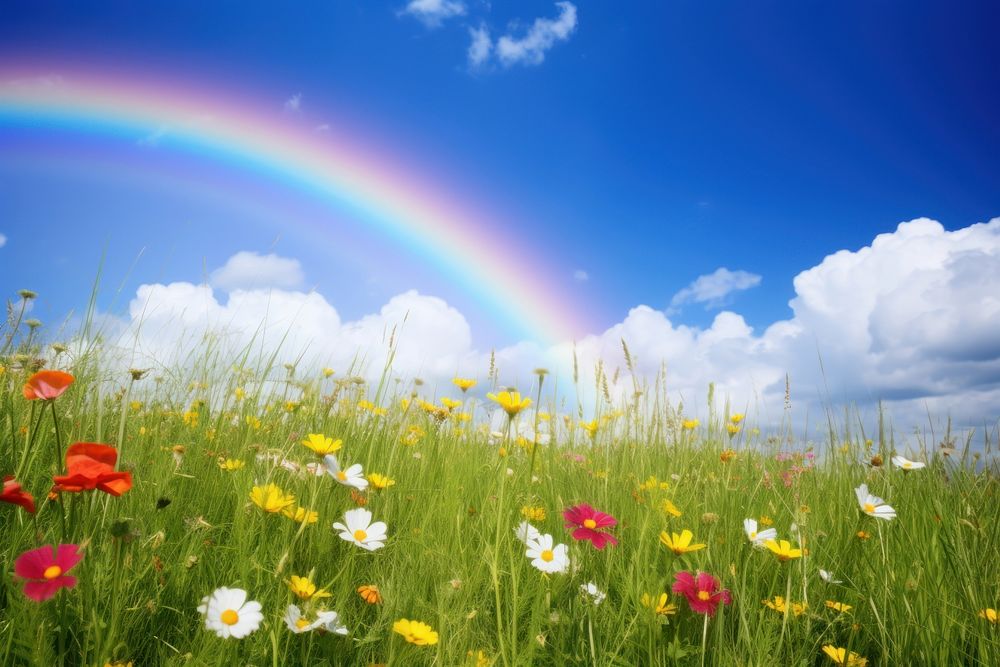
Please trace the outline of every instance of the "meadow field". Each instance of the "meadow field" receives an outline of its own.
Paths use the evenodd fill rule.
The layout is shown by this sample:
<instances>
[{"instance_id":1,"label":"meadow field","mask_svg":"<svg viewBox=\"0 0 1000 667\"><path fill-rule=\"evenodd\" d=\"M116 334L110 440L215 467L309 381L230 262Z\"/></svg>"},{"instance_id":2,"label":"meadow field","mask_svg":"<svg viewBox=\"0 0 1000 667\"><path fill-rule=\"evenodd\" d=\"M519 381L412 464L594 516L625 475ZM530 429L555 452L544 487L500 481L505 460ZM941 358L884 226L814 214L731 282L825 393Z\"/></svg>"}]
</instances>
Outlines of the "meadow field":
<instances>
[{"instance_id":1,"label":"meadow field","mask_svg":"<svg viewBox=\"0 0 1000 667\"><path fill-rule=\"evenodd\" d=\"M15 312L0 332L0 454L5 482L1 499L0 665L476 665L1000 665L1000 577L997 572L1000 538L995 429L909 438L910 450L887 425L867 433L845 413L830 421L826 439L807 443L788 424L765 429L745 407L723 408L711 393L700 407L670 403L664 381L639 385L621 402L600 390L594 405L566 405L543 368L519 388L502 386L493 368L434 387L415 378L370 383L347 369L304 369L248 359L211 357L177 367L112 370L98 345L42 343L41 330Z\"/></svg>"}]
</instances>

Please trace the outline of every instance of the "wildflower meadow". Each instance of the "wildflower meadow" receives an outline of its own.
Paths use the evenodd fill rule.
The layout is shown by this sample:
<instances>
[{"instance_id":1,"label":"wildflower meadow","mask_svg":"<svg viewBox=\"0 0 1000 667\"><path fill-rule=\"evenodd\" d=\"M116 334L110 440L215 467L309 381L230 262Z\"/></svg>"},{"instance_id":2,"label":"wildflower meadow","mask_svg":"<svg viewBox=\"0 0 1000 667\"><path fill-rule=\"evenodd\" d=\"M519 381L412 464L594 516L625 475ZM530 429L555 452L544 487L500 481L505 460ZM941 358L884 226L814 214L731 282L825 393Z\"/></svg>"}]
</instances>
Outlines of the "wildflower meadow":
<instances>
[{"instance_id":1,"label":"wildflower meadow","mask_svg":"<svg viewBox=\"0 0 1000 667\"><path fill-rule=\"evenodd\" d=\"M996 569L1000 540L995 428L903 438L883 422L871 433L849 417L829 419L827 439L811 443L795 433L789 414L782 426L758 426L749 408L720 405L712 394L699 407L668 401L668 375L616 402L599 390L593 405L567 403L543 368L516 388L499 385L493 368L439 387L411 378L370 383L344 369L309 370L206 355L183 367L114 370L99 343L40 344L36 331L15 317L0 330L0 432L3 485L0 603L0 665L476 665L1000 665L1000 580Z\"/></svg>"}]
</instances>

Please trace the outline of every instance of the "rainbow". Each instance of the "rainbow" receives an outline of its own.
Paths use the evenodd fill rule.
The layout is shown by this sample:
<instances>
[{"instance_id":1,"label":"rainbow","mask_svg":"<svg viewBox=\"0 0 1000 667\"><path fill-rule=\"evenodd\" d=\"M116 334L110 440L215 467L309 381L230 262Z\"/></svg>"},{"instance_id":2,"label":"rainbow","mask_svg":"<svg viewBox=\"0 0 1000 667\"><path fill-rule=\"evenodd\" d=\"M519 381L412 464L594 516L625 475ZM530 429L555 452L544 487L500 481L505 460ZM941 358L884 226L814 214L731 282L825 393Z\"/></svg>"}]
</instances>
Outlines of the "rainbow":
<instances>
[{"instance_id":1,"label":"rainbow","mask_svg":"<svg viewBox=\"0 0 1000 667\"><path fill-rule=\"evenodd\" d=\"M132 143L169 128L158 150L173 151L222 168L257 175L338 211L403 252L408 252L466 291L467 295L492 315L504 333L545 345L568 340L586 331L585 318L573 308L574 302L548 271L552 261L532 260L528 240L505 236L502 222L459 202L441 188L423 183L395 157L359 144L344 127L333 127L322 138L295 125L280 113L262 112L260 102L199 89L189 82L179 83L119 73L88 73L52 77L0 68L0 132L16 132L18 137L53 132Z\"/></svg>"}]
</instances>

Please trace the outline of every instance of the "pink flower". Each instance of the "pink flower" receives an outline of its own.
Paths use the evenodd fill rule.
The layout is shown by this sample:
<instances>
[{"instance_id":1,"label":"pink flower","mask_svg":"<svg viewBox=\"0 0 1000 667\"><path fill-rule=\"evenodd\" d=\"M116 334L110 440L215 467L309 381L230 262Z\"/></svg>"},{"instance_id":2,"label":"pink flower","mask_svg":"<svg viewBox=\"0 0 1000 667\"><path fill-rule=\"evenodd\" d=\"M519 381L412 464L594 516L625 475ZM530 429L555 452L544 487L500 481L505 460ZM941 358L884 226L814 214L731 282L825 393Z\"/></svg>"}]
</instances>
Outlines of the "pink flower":
<instances>
[{"instance_id":1,"label":"pink flower","mask_svg":"<svg viewBox=\"0 0 1000 667\"><path fill-rule=\"evenodd\" d=\"M16 559L14 568L16 576L25 580L24 593L27 597L37 602L41 602L54 596L60 588L73 588L78 580L73 576L64 575L83 559L76 544L61 544L56 548L46 546L23 553Z\"/></svg>"},{"instance_id":2,"label":"pink flower","mask_svg":"<svg viewBox=\"0 0 1000 667\"><path fill-rule=\"evenodd\" d=\"M684 595L688 601L690 607L694 612L714 616L719 603L730 604L732 600L728 589L718 590L720 583L718 579L705 572L698 572L697 576L685 571L675 573L675 582L672 588L672 592Z\"/></svg>"},{"instance_id":3,"label":"pink flower","mask_svg":"<svg viewBox=\"0 0 1000 667\"><path fill-rule=\"evenodd\" d=\"M564 510L563 516L566 521L565 528L576 527L571 536L577 540L590 540L596 549L602 550L609 541L613 545L618 545L617 540L612 535L600 531L600 529L617 525L617 520L610 515L596 510L587 504L581 504Z\"/></svg>"}]
</instances>

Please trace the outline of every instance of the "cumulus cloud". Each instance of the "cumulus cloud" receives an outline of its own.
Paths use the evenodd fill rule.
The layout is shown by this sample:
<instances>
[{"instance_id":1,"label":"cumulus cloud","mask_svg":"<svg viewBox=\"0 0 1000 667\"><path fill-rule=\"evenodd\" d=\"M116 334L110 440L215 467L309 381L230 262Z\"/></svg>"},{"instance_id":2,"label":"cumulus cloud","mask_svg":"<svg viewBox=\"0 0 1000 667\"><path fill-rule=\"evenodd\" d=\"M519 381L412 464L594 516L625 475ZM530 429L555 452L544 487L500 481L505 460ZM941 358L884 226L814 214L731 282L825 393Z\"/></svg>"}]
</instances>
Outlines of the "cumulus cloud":
<instances>
[{"instance_id":1,"label":"cumulus cloud","mask_svg":"<svg viewBox=\"0 0 1000 667\"><path fill-rule=\"evenodd\" d=\"M7 241L7 237L4 234L0 233L0 248L4 247L5 246Z\"/></svg>"},{"instance_id":2,"label":"cumulus cloud","mask_svg":"<svg viewBox=\"0 0 1000 667\"><path fill-rule=\"evenodd\" d=\"M558 42L567 40L575 29L577 24L577 7L569 2L564 1L555 3L560 13L556 19L537 18L526 33L519 37L508 34L501 36L496 42L496 54L503 66L511 66L516 64L535 65L542 63L546 53Z\"/></svg>"},{"instance_id":3,"label":"cumulus cloud","mask_svg":"<svg viewBox=\"0 0 1000 667\"><path fill-rule=\"evenodd\" d=\"M302 100L302 93L297 93L288 98L284 103L284 110L292 112L298 112L301 110Z\"/></svg>"},{"instance_id":4,"label":"cumulus cloud","mask_svg":"<svg viewBox=\"0 0 1000 667\"><path fill-rule=\"evenodd\" d=\"M244 289L276 288L289 289L299 287L305 280L299 260L286 258L273 254L261 255L255 252L243 251L231 256L224 265L211 273L209 281L212 286L225 291Z\"/></svg>"},{"instance_id":5,"label":"cumulus cloud","mask_svg":"<svg viewBox=\"0 0 1000 667\"><path fill-rule=\"evenodd\" d=\"M687 303L704 303L706 308L722 306L726 298L734 292L746 290L758 286L761 282L762 276L741 270L731 271L723 267L710 274L700 276L673 296L670 303L671 310L675 310L680 306Z\"/></svg>"},{"instance_id":6,"label":"cumulus cloud","mask_svg":"<svg viewBox=\"0 0 1000 667\"><path fill-rule=\"evenodd\" d=\"M429 28L439 27L446 19L466 15L466 8L464 3L458 0L411 0L401 12L418 19Z\"/></svg>"},{"instance_id":7,"label":"cumulus cloud","mask_svg":"<svg viewBox=\"0 0 1000 667\"><path fill-rule=\"evenodd\" d=\"M485 25L481 25L477 28L470 28L469 33L471 38L471 42L467 54L468 60L470 67L477 68L485 64L489 58L492 47L492 42L488 30Z\"/></svg>"}]
</instances>

